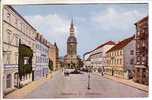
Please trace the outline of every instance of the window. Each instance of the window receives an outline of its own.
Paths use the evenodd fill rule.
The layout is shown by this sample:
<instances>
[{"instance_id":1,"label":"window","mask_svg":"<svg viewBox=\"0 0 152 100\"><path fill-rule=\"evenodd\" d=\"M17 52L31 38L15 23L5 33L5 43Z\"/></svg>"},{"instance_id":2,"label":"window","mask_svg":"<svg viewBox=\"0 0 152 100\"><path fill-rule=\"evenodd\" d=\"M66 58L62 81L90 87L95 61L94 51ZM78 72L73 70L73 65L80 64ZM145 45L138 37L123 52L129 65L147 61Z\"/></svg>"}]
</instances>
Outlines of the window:
<instances>
[{"instance_id":1,"label":"window","mask_svg":"<svg viewBox=\"0 0 152 100\"><path fill-rule=\"evenodd\" d=\"M18 52L16 52L15 55L15 64L18 64Z\"/></svg>"},{"instance_id":2,"label":"window","mask_svg":"<svg viewBox=\"0 0 152 100\"><path fill-rule=\"evenodd\" d=\"M137 72L140 72L140 70L141 69L137 68Z\"/></svg>"},{"instance_id":3,"label":"window","mask_svg":"<svg viewBox=\"0 0 152 100\"><path fill-rule=\"evenodd\" d=\"M142 47L145 47L145 42L143 40L142 45Z\"/></svg>"},{"instance_id":4,"label":"window","mask_svg":"<svg viewBox=\"0 0 152 100\"><path fill-rule=\"evenodd\" d=\"M117 64L119 64L119 59L117 59Z\"/></svg>"},{"instance_id":5,"label":"window","mask_svg":"<svg viewBox=\"0 0 152 100\"><path fill-rule=\"evenodd\" d=\"M6 64L6 56L7 56L5 51L4 53L3 51L3 63Z\"/></svg>"},{"instance_id":6,"label":"window","mask_svg":"<svg viewBox=\"0 0 152 100\"><path fill-rule=\"evenodd\" d=\"M17 28L18 21L17 17L15 20L15 24Z\"/></svg>"},{"instance_id":7,"label":"window","mask_svg":"<svg viewBox=\"0 0 152 100\"><path fill-rule=\"evenodd\" d=\"M7 15L7 19L9 23L11 20L11 15L8 10Z\"/></svg>"},{"instance_id":8,"label":"window","mask_svg":"<svg viewBox=\"0 0 152 100\"><path fill-rule=\"evenodd\" d=\"M130 53L130 55L134 55L134 50L131 50Z\"/></svg>"},{"instance_id":9,"label":"window","mask_svg":"<svg viewBox=\"0 0 152 100\"><path fill-rule=\"evenodd\" d=\"M8 30L7 31L8 35L7 33L8 37L7 35L8 43L11 44L11 37L12 31Z\"/></svg>"},{"instance_id":10,"label":"window","mask_svg":"<svg viewBox=\"0 0 152 100\"><path fill-rule=\"evenodd\" d=\"M122 64L122 59L120 59L120 64Z\"/></svg>"},{"instance_id":11,"label":"window","mask_svg":"<svg viewBox=\"0 0 152 100\"><path fill-rule=\"evenodd\" d=\"M7 55L6 64L10 64L10 59L11 53L7 53Z\"/></svg>"},{"instance_id":12,"label":"window","mask_svg":"<svg viewBox=\"0 0 152 100\"><path fill-rule=\"evenodd\" d=\"M140 47L139 43L138 45L137 43L137 49L141 48Z\"/></svg>"},{"instance_id":13,"label":"window","mask_svg":"<svg viewBox=\"0 0 152 100\"><path fill-rule=\"evenodd\" d=\"M20 21L20 29L22 32L22 23Z\"/></svg>"},{"instance_id":14,"label":"window","mask_svg":"<svg viewBox=\"0 0 152 100\"><path fill-rule=\"evenodd\" d=\"M142 64L145 64L145 56L143 56L142 59Z\"/></svg>"},{"instance_id":15,"label":"window","mask_svg":"<svg viewBox=\"0 0 152 100\"><path fill-rule=\"evenodd\" d=\"M131 59L130 62L131 65L135 64L134 63L134 59Z\"/></svg>"},{"instance_id":16,"label":"window","mask_svg":"<svg viewBox=\"0 0 152 100\"><path fill-rule=\"evenodd\" d=\"M29 64L29 57L24 57L24 64Z\"/></svg>"},{"instance_id":17,"label":"window","mask_svg":"<svg viewBox=\"0 0 152 100\"><path fill-rule=\"evenodd\" d=\"M122 51L120 51L120 55L122 55Z\"/></svg>"},{"instance_id":18,"label":"window","mask_svg":"<svg viewBox=\"0 0 152 100\"><path fill-rule=\"evenodd\" d=\"M16 36L16 46L20 45L19 44L19 39L17 35Z\"/></svg>"},{"instance_id":19,"label":"window","mask_svg":"<svg viewBox=\"0 0 152 100\"><path fill-rule=\"evenodd\" d=\"M143 78L147 77L146 76L146 69L145 68L141 71L143 71Z\"/></svg>"}]
</instances>

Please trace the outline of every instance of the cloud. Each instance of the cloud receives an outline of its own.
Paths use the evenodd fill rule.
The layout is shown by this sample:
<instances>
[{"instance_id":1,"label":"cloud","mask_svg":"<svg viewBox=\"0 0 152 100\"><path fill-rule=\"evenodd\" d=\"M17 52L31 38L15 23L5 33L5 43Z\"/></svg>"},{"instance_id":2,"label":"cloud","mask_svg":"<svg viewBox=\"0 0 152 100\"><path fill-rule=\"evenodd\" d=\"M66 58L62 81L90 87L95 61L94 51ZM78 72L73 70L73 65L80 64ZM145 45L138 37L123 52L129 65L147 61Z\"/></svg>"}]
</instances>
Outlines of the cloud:
<instances>
[{"instance_id":1,"label":"cloud","mask_svg":"<svg viewBox=\"0 0 152 100\"><path fill-rule=\"evenodd\" d=\"M55 35L62 35L66 33L67 31L68 26L69 24L69 20L64 16L60 16L56 14L50 14L45 16L40 15L28 16L24 17L31 22L39 31L46 32L48 32L52 35L50 36Z\"/></svg>"},{"instance_id":2,"label":"cloud","mask_svg":"<svg viewBox=\"0 0 152 100\"><path fill-rule=\"evenodd\" d=\"M69 21L67 17L55 14L50 14L48 15L44 15L46 16L41 15L25 16L25 20L26 18L37 30L39 32L42 34L43 34L44 37L53 44L55 42L57 42L58 48L59 46L60 52L61 54L65 53L66 49L66 36L68 35L70 20ZM64 46L63 44L64 42Z\"/></svg>"},{"instance_id":3,"label":"cloud","mask_svg":"<svg viewBox=\"0 0 152 100\"><path fill-rule=\"evenodd\" d=\"M68 17L56 14L51 14L47 15L37 15L29 16L25 16L25 19L29 21L37 30L39 32L49 41L53 44L55 42L57 42L57 44L59 48L60 51L59 51L61 55L64 55L66 51L66 42L69 35L69 29L71 21L72 20L68 18ZM76 35L80 32L76 30L78 29L77 28L75 25L75 33ZM76 20L83 20L85 19L79 18L77 16Z\"/></svg>"},{"instance_id":4,"label":"cloud","mask_svg":"<svg viewBox=\"0 0 152 100\"><path fill-rule=\"evenodd\" d=\"M109 32L109 33L113 31L113 33L119 32L123 32L123 31L131 29L134 24L137 20L139 20L145 16L146 16L146 12L144 13L142 13L136 10L131 10L131 11L129 10L121 12L117 9L112 8L108 8L106 12L104 13L99 13L91 18L91 20L97 24L97 26L101 26L99 27L103 29L102 30Z\"/></svg>"}]
</instances>

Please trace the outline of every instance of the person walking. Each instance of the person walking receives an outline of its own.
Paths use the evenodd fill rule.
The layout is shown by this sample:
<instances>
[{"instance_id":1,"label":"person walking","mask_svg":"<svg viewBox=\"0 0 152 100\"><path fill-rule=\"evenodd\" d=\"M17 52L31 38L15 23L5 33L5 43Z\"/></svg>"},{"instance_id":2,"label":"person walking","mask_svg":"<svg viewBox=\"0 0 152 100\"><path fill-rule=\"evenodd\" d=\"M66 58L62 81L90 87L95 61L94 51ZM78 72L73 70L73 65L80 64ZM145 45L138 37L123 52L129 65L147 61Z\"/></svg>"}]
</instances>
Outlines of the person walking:
<instances>
[{"instance_id":1,"label":"person walking","mask_svg":"<svg viewBox=\"0 0 152 100\"><path fill-rule=\"evenodd\" d=\"M104 74L102 69L101 72L102 77Z\"/></svg>"}]
</instances>

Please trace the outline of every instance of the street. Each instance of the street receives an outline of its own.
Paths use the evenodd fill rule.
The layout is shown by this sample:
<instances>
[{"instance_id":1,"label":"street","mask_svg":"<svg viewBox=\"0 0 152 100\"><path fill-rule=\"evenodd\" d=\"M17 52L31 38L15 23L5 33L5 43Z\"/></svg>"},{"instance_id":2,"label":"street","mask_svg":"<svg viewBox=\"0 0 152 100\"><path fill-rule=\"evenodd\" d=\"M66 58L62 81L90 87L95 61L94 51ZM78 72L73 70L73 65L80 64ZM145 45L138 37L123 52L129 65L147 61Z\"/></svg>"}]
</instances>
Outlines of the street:
<instances>
[{"instance_id":1,"label":"street","mask_svg":"<svg viewBox=\"0 0 152 100\"><path fill-rule=\"evenodd\" d=\"M91 74L90 83L90 90L87 89L88 85L88 73L83 72L82 74L70 74L69 76L65 77L61 71L60 72L56 72L53 76L53 78L49 80L42 85L36 89L31 93L25 96L24 98L70 98L74 97L78 98L82 97L82 98L86 97L87 98L92 97L90 98L107 97L145 97L149 94L145 92L129 86L127 86L117 82L104 78L98 75L93 73Z\"/></svg>"}]
</instances>

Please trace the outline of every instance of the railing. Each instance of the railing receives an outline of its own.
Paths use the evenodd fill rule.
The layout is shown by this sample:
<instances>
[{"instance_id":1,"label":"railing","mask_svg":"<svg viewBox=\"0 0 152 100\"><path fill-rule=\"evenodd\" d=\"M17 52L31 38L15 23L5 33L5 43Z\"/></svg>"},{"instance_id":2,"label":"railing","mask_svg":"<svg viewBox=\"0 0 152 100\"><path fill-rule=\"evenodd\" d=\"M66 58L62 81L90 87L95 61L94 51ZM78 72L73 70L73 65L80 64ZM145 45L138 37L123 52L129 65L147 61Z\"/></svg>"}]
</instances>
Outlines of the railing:
<instances>
[{"instance_id":1,"label":"railing","mask_svg":"<svg viewBox=\"0 0 152 100\"><path fill-rule=\"evenodd\" d=\"M4 67L7 68L18 68L18 65L16 64L4 64Z\"/></svg>"}]
</instances>

